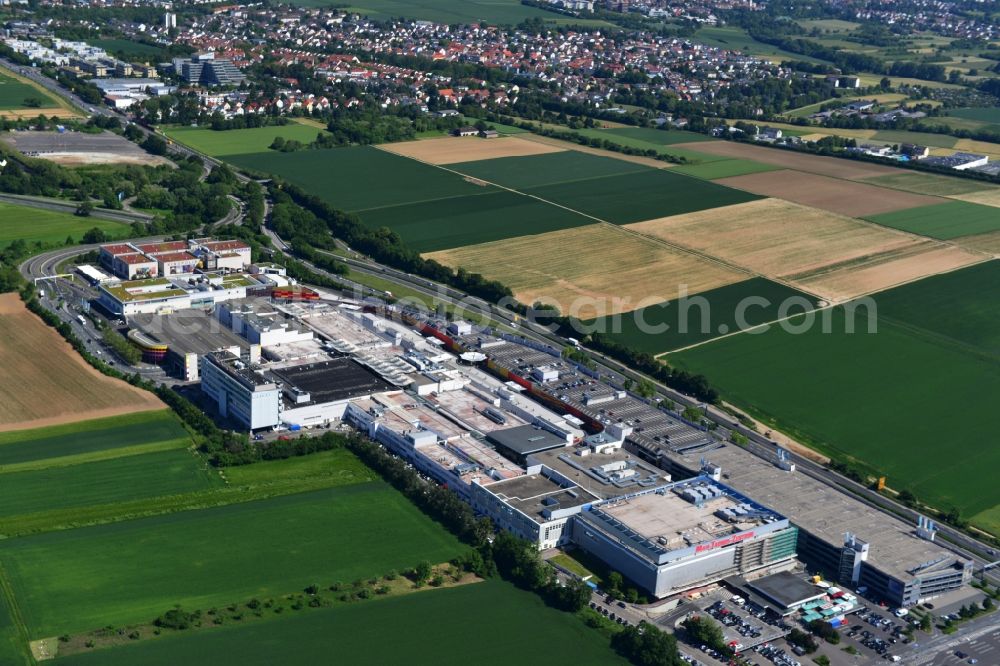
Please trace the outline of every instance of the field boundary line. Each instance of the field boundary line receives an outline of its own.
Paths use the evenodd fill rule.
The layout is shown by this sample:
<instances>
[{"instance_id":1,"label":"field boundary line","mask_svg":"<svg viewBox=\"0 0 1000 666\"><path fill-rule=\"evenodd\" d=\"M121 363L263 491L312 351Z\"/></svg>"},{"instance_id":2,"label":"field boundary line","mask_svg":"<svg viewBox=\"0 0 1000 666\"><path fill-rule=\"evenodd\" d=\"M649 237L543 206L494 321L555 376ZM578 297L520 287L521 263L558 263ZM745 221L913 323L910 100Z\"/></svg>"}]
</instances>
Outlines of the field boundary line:
<instances>
[{"instance_id":1,"label":"field boundary line","mask_svg":"<svg viewBox=\"0 0 1000 666\"><path fill-rule=\"evenodd\" d=\"M352 214L361 214L366 212L382 210L406 206L417 205L470 197L483 196L497 193L495 192L486 191L467 194L429 198L381 206L377 206L366 208L347 211ZM490 185L494 185L485 181L481 181ZM467 179L473 177L465 175Z\"/></svg>"},{"instance_id":2,"label":"field boundary line","mask_svg":"<svg viewBox=\"0 0 1000 666\"><path fill-rule=\"evenodd\" d=\"M179 439L169 440L134 446L105 449L99 451L48 458L4 465L0 465L0 475L14 473L46 470L131 457L153 453L192 448L191 440L186 441Z\"/></svg>"},{"instance_id":3,"label":"field boundary line","mask_svg":"<svg viewBox=\"0 0 1000 666\"><path fill-rule=\"evenodd\" d=\"M30 636L22 615L20 607L17 602L12 585L8 577L4 566L0 562L0 591L8 608L15 627L23 642L25 647L30 646Z\"/></svg>"}]
</instances>

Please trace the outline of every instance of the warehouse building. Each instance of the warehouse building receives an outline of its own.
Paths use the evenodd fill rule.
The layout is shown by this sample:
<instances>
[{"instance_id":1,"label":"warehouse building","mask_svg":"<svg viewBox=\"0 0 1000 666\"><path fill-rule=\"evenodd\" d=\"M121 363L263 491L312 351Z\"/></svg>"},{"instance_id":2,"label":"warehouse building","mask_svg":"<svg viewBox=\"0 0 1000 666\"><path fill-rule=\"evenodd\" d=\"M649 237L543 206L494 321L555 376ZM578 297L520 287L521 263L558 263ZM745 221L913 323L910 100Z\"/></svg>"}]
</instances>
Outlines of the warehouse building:
<instances>
[{"instance_id":1,"label":"warehouse building","mask_svg":"<svg viewBox=\"0 0 1000 666\"><path fill-rule=\"evenodd\" d=\"M258 368L227 352L214 352L201 357L201 390L216 403L219 414L232 420L251 431L275 427L279 422L281 390L273 380L266 378Z\"/></svg>"},{"instance_id":2,"label":"warehouse building","mask_svg":"<svg viewBox=\"0 0 1000 666\"><path fill-rule=\"evenodd\" d=\"M234 355L248 358L252 364L260 362L260 346L250 344L219 324L210 313L200 309L186 309L175 311L168 315L152 314L136 314L129 318L130 330L127 337L143 352L143 361L161 364L169 374L187 381L197 381L200 377L200 360L203 355L218 351L227 351Z\"/></svg>"},{"instance_id":3,"label":"warehouse building","mask_svg":"<svg viewBox=\"0 0 1000 666\"><path fill-rule=\"evenodd\" d=\"M572 539L575 544L599 558L658 598L712 583L733 575L762 575L792 568L795 563L797 531L787 518L707 476L694 478L601 501L584 507L572 523Z\"/></svg>"},{"instance_id":4,"label":"warehouse building","mask_svg":"<svg viewBox=\"0 0 1000 666\"><path fill-rule=\"evenodd\" d=\"M488 516L496 526L532 543L541 550L569 544L572 532L568 526L572 518L580 513L583 507L599 499L553 469L540 465L527 469L528 474L510 480L472 484L471 503L478 514Z\"/></svg>"},{"instance_id":5,"label":"warehouse building","mask_svg":"<svg viewBox=\"0 0 1000 666\"><path fill-rule=\"evenodd\" d=\"M913 605L964 585L972 579L973 562L932 540L933 526L921 529L868 506L853 496L838 490L806 474L799 472L776 456L775 461L768 461L734 446L720 445L713 450L700 452L698 456L667 454L661 463L679 476L694 473L701 469L703 458L720 467L726 483L772 506L778 506L798 528L798 556L827 578L875 600L902 607Z\"/></svg>"},{"instance_id":6,"label":"warehouse building","mask_svg":"<svg viewBox=\"0 0 1000 666\"><path fill-rule=\"evenodd\" d=\"M496 430L488 434L487 438L497 449L500 453L515 463L524 466L529 456L554 449L564 449L567 445L565 438L560 437L545 429L532 425L524 425L517 427Z\"/></svg>"}]
</instances>

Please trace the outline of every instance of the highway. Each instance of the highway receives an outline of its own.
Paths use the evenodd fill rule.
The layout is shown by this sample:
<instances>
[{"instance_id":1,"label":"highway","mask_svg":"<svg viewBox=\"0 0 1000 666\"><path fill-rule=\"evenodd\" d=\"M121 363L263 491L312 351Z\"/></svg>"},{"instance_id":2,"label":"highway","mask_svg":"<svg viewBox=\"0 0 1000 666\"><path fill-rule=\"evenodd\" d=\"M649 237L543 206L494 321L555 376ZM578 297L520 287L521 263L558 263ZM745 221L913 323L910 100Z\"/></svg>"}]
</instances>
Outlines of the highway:
<instances>
[{"instance_id":1,"label":"highway","mask_svg":"<svg viewBox=\"0 0 1000 666\"><path fill-rule=\"evenodd\" d=\"M65 199L54 199L45 197L0 193L0 202L70 214L75 214L79 204ZM148 214L122 210L116 210L101 208L94 208L89 216L127 224L135 222L146 223L152 221L153 216Z\"/></svg>"}]
</instances>

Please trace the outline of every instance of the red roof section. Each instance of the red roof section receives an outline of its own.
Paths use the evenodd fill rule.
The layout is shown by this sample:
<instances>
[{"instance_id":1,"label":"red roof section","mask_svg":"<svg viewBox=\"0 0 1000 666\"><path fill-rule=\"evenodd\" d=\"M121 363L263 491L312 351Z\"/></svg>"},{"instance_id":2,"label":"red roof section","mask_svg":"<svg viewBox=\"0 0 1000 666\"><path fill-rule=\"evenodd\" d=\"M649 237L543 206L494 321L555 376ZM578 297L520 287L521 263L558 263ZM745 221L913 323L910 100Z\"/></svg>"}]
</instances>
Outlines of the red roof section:
<instances>
[{"instance_id":1,"label":"red roof section","mask_svg":"<svg viewBox=\"0 0 1000 666\"><path fill-rule=\"evenodd\" d=\"M127 264L141 264L150 263L155 264L155 260L141 254L135 253L136 254L117 255L116 258Z\"/></svg>"},{"instance_id":2,"label":"red roof section","mask_svg":"<svg viewBox=\"0 0 1000 666\"><path fill-rule=\"evenodd\" d=\"M148 254L170 252L176 252L187 249L188 245L186 241L169 241L167 242L143 244L135 246L144 253Z\"/></svg>"},{"instance_id":3,"label":"red roof section","mask_svg":"<svg viewBox=\"0 0 1000 666\"><path fill-rule=\"evenodd\" d=\"M173 252L171 253L161 253L156 256L156 260L161 262L197 261L197 258L193 255L187 252Z\"/></svg>"},{"instance_id":4,"label":"red roof section","mask_svg":"<svg viewBox=\"0 0 1000 666\"><path fill-rule=\"evenodd\" d=\"M250 246L242 241L234 240L229 240L227 241L216 241L205 243L202 245L211 251L218 252L229 250L249 250Z\"/></svg>"},{"instance_id":5,"label":"red roof section","mask_svg":"<svg viewBox=\"0 0 1000 666\"><path fill-rule=\"evenodd\" d=\"M101 250L115 256L125 254L131 254L136 253L136 249L127 244L120 243L116 244L110 244L101 246Z\"/></svg>"}]
</instances>

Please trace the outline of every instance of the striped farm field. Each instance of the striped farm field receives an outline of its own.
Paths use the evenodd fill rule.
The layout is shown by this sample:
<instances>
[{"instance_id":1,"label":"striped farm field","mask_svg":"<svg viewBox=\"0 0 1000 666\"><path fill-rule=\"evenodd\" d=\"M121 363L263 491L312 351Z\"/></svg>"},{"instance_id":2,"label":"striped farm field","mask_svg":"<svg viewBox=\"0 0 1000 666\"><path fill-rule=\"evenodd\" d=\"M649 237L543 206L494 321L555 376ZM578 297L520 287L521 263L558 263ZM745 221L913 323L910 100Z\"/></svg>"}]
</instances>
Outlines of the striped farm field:
<instances>
[{"instance_id":1,"label":"striped farm field","mask_svg":"<svg viewBox=\"0 0 1000 666\"><path fill-rule=\"evenodd\" d=\"M436 563L450 560L463 550L458 541L383 482L370 482L204 509L9 539L0 542L0 562L31 640L150 620L179 604L192 610L299 591L313 583L326 587L340 580L348 582L410 567L424 560Z\"/></svg>"},{"instance_id":2,"label":"striped farm field","mask_svg":"<svg viewBox=\"0 0 1000 666\"><path fill-rule=\"evenodd\" d=\"M921 194L937 196L965 195L971 193L987 191L1000 191L996 186L977 180L900 170L897 174L885 175L865 179L865 183Z\"/></svg>"},{"instance_id":3,"label":"striped farm field","mask_svg":"<svg viewBox=\"0 0 1000 666\"><path fill-rule=\"evenodd\" d=\"M713 162L691 165L681 165L674 167L672 171L704 179L711 180L778 170L779 167L750 160L740 159L722 159Z\"/></svg>"},{"instance_id":4,"label":"striped farm field","mask_svg":"<svg viewBox=\"0 0 1000 666\"><path fill-rule=\"evenodd\" d=\"M913 256L924 257L939 249L937 245L913 235L901 233L851 218L777 199L766 199L738 205L641 222L626 226L630 230L722 259L751 273L776 279L828 301L838 301L890 287L913 278ZM947 256L970 263L977 257L953 248ZM932 262L927 262L925 275L940 269Z\"/></svg>"},{"instance_id":5,"label":"striped farm field","mask_svg":"<svg viewBox=\"0 0 1000 666\"><path fill-rule=\"evenodd\" d=\"M872 216L867 219L878 224L930 237L944 240L1000 231L1000 212L995 208L965 201L952 200L928 206Z\"/></svg>"},{"instance_id":6,"label":"striped farm field","mask_svg":"<svg viewBox=\"0 0 1000 666\"><path fill-rule=\"evenodd\" d=\"M123 382L103 375L86 363L60 335L27 309L17 294L2 294L0 298L0 376L19 380L0 383L0 429L7 431L37 428L151 410L162 410L165 406L154 395Z\"/></svg>"},{"instance_id":7,"label":"striped farm field","mask_svg":"<svg viewBox=\"0 0 1000 666\"><path fill-rule=\"evenodd\" d=\"M539 301L558 306L563 313L586 319L627 311L673 299L682 287L693 294L740 281L749 276L740 271L613 225L593 224L588 226L431 253L426 256L447 265L464 268L502 282L510 287L521 302L528 303Z\"/></svg>"},{"instance_id":8,"label":"striped farm field","mask_svg":"<svg viewBox=\"0 0 1000 666\"><path fill-rule=\"evenodd\" d=\"M475 137L443 137L423 140L385 144L378 147L393 153L432 164L448 164L478 160L538 155L562 151L560 148L515 137L505 137L490 139Z\"/></svg>"},{"instance_id":9,"label":"striped farm field","mask_svg":"<svg viewBox=\"0 0 1000 666\"><path fill-rule=\"evenodd\" d=\"M996 316L996 304L1000 297L1000 262L993 261L915 282L875 295L875 311L868 307L828 309L829 326L824 327L818 313L813 324L805 327L805 316L793 322L799 329L775 327L760 335L734 335L669 357L671 364L706 375L726 399L750 411L760 419L834 457L855 459L886 475L891 488L912 490L921 500L943 508L957 507L967 519L1000 505L1000 488L995 479L1000 460L1000 449L993 444L1000 421L994 402L1000 391L1000 321ZM877 315L875 332L868 325L873 311ZM848 321L856 324L853 333L846 328Z\"/></svg>"},{"instance_id":10,"label":"striped farm field","mask_svg":"<svg viewBox=\"0 0 1000 666\"><path fill-rule=\"evenodd\" d=\"M477 160L454 164L450 168L468 176L503 187L519 190L560 183L649 171L649 167L612 158L567 150L543 155Z\"/></svg>"}]
</instances>

